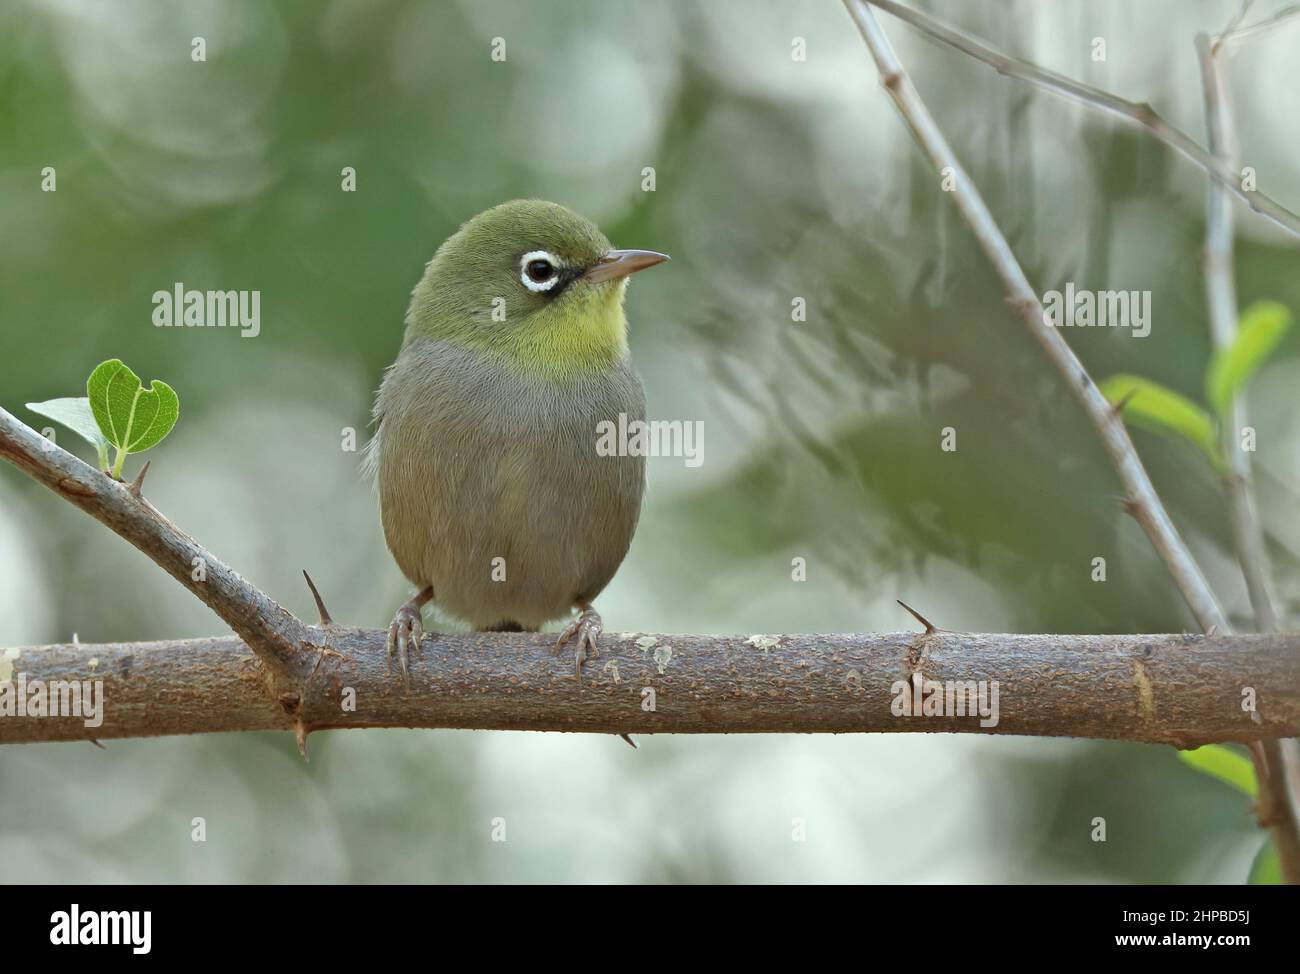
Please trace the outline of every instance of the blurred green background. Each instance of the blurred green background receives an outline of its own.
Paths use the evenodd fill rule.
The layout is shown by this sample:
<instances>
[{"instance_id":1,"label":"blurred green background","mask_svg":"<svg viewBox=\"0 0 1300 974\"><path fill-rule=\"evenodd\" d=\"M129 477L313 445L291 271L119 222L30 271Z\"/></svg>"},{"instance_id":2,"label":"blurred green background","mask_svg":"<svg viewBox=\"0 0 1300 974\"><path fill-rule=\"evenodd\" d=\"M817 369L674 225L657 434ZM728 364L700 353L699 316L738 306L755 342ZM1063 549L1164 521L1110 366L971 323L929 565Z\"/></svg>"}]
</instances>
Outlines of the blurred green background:
<instances>
[{"instance_id":1,"label":"blurred green background","mask_svg":"<svg viewBox=\"0 0 1300 974\"><path fill-rule=\"evenodd\" d=\"M984 631L1165 632L1196 628L1139 528L1119 511L1120 487L1074 401L1005 305L995 278L893 111L843 8L831 0L526 2L11 0L0 8L0 404L40 429L23 403L79 393L92 366L113 356L179 390L182 420L153 458L151 500L257 585L303 616L312 610L299 570L309 568L341 622L385 625L407 589L384 547L373 492L340 442L349 426L365 444L371 394L398 347L407 297L437 245L467 217L509 197L550 197L594 218L617 245L670 251L674 263L632 283L631 340L653 418L704 420L704 465L652 459L647 501L632 553L599 604L611 631L788 632L910 629L899 596L946 628ZM441 731L357 731L315 734L304 765L289 733L0 748L0 881L1242 881L1260 841L1245 798L1181 765L1172 748L976 736L646 737L635 752L615 738ZM900 56L1004 228L1036 288L1150 289L1153 331L1073 330L1067 336L1095 376L1137 372L1198 399L1209 346L1201 276L1205 177L1141 134L948 52L882 15ZM222 632L211 613L122 541L7 466L0 468L0 646L167 638ZM1239 5L1218 0L925 3L925 8L1003 48L1157 108L1203 141L1195 32L1221 30ZM1289 624L1300 601L1299 341L1293 334L1250 386L1260 500ZM1229 63L1243 154L1273 197L1300 207L1300 24L1260 40ZM1138 432L1135 440L1176 521L1236 622L1250 626L1218 481L1190 446ZM1237 271L1241 302L1270 297L1300 311L1300 248L1239 207ZM153 327L151 294L180 280L189 288L261 290L261 332ZM958 428L958 452L939 450L941 427ZM1092 557L1108 559L1108 581L1090 581ZM342 167L356 167L357 192L340 191ZM193 817L207 819L207 843L190 841ZM57 193L40 191L44 166L56 167ZM493 818L506 818L508 842L490 842ZM807 582L791 581L792 558L807 558ZM1095 816L1108 820L1106 843L1089 838ZM791 322L792 298L807 300L807 321ZM191 61L191 38L202 36L208 60ZM807 842L791 841L793 818L807 821ZM1107 61L1092 61L1093 38L1106 38Z\"/></svg>"}]
</instances>

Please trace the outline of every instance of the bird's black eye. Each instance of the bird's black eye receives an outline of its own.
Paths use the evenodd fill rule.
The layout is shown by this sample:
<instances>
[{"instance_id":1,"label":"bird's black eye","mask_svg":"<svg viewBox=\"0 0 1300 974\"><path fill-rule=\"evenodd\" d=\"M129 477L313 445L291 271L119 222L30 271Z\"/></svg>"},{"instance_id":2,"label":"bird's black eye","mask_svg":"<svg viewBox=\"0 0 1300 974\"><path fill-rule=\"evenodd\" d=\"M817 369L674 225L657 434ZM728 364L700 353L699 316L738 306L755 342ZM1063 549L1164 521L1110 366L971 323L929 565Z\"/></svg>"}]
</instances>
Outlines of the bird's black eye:
<instances>
[{"instance_id":1,"label":"bird's black eye","mask_svg":"<svg viewBox=\"0 0 1300 974\"><path fill-rule=\"evenodd\" d=\"M566 264L549 252L538 249L524 254L519 259L519 279L525 288L534 293L552 295L562 289L566 280L563 274Z\"/></svg>"},{"instance_id":2,"label":"bird's black eye","mask_svg":"<svg viewBox=\"0 0 1300 974\"><path fill-rule=\"evenodd\" d=\"M555 273L555 268L548 260L539 258L528 261L525 267L525 272L529 279L535 283L541 284L553 277Z\"/></svg>"}]
</instances>

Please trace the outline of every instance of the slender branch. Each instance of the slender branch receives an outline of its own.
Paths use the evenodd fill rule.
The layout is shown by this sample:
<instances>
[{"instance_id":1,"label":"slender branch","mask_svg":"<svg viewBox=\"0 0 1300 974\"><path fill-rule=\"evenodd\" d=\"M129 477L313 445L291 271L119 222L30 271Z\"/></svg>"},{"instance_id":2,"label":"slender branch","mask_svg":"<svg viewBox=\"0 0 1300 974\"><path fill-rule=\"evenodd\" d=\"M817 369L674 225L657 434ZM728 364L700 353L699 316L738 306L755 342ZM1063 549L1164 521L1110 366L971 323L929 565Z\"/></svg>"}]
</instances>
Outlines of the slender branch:
<instances>
[{"instance_id":1,"label":"slender branch","mask_svg":"<svg viewBox=\"0 0 1300 974\"><path fill-rule=\"evenodd\" d=\"M1277 27L1300 14L1300 3L1296 3L1280 10L1264 20L1245 26L1230 25L1229 29L1214 39L1212 47L1213 53L1217 54L1220 49L1227 49L1253 39L1261 34Z\"/></svg>"},{"instance_id":2,"label":"slender branch","mask_svg":"<svg viewBox=\"0 0 1300 974\"><path fill-rule=\"evenodd\" d=\"M1235 394L1221 420L1221 443L1228 467L1227 486L1235 545L1257 624L1260 631L1276 631L1278 623L1269 576L1270 572L1264 541L1255 503L1249 453L1241 448L1239 433L1248 422L1245 401ZM1205 278L1212 345L1220 352L1232 346L1237 333L1237 299L1233 261L1233 216L1229 196L1220 183L1211 180L1207 193L1207 232L1205 250ZM1203 34L1195 40L1201 65L1209 140L1213 152L1230 166L1235 165L1236 147L1231 100L1224 82L1221 65L1208 36Z\"/></svg>"},{"instance_id":3,"label":"slender branch","mask_svg":"<svg viewBox=\"0 0 1300 974\"><path fill-rule=\"evenodd\" d=\"M296 618L237 574L154 508L142 495L139 486L121 483L77 459L0 408L0 455L63 498L85 511L136 547L212 609L257 653L275 677L290 679L301 674L310 663L300 651L305 629Z\"/></svg>"},{"instance_id":4,"label":"slender branch","mask_svg":"<svg viewBox=\"0 0 1300 974\"><path fill-rule=\"evenodd\" d=\"M846 4L869 3L912 25L927 35L992 67L1002 74L1018 78L1037 87L1070 97L1145 128L1156 138L1207 172L1253 210L1294 235L1300 236L1300 216L1281 205L1259 190L1244 190L1238 173L1227 163L1202 147L1182 131L1165 120L1150 104L1131 101L1067 77L1057 72L1005 54L962 32L943 24L926 14L893 0L846 0Z\"/></svg>"},{"instance_id":5,"label":"slender branch","mask_svg":"<svg viewBox=\"0 0 1300 974\"><path fill-rule=\"evenodd\" d=\"M549 654L553 635L483 633L430 637L412 664L409 692L388 664L385 631L313 626L308 639L316 667L287 700L269 697L259 679L259 658L235 637L129 644L67 644L0 650L0 679L44 682L102 680L103 724L89 728L79 717L0 717L0 743L258 730L372 727L421 727L564 731L617 734L795 732L941 732L1086 737L1190 746L1300 733L1300 634L1217 636L1159 635L993 635L950 632L822 635L728 636L605 634L600 655L586 664L579 683L569 661ZM896 716L895 702L915 674L932 681L985 681L987 703L997 681L997 724L982 728L980 716ZM1259 711L1243 711L1243 687L1252 687Z\"/></svg>"},{"instance_id":6,"label":"slender branch","mask_svg":"<svg viewBox=\"0 0 1300 974\"><path fill-rule=\"evenodd\" d=\"M1049 325L1044 308L973 181L968 176L897 59L888 40L864 0L845 0L846 7L858 26L879 71L885 87L923 151L939 173L949 168L955 175L954 201L1006 287L1009 301L1063 377L1096 430L1127 494L1126 508L1142 526L1203 630L1228 633L1228 622L1199 567L1166 512L1131 441L1122 419L1098 388L1059 331Z\"/></svg>"},{"instance_id":7,"label":"slender branch","mask_svg":"<svg viewBox=\"0 0 1300 974\"><path fill-rule=\"evenodd\" d=\"M1278 627L1266 547L1255 500L1249 453L1241 448L1239 433L1248 422L1245 398L1234 393L1221 419L1221 446L1227 463L1226 488L1235 547L1259 631L1274 632ZM1212 343L1216 350L1224 351L1234 343L1238 328L1233 252L1233 216L1229 194L1218 181L1210 180L1207 190L1207 231L1205 253L1205 277ZM1289 786L1288 755L1280 741L1268 741L1251 749L1259 791L1259 817L1271 827L1283 872L1291 883L1300 883L1300 801ZM1203 33L1195 38L1202 78L1210 150L1229 167L1236 166L1236 141L1231 99L1218 54L1226 49ZM1248 29L1230 33L1243 38L1253 31Z\"/></svg>"}]
</instances>

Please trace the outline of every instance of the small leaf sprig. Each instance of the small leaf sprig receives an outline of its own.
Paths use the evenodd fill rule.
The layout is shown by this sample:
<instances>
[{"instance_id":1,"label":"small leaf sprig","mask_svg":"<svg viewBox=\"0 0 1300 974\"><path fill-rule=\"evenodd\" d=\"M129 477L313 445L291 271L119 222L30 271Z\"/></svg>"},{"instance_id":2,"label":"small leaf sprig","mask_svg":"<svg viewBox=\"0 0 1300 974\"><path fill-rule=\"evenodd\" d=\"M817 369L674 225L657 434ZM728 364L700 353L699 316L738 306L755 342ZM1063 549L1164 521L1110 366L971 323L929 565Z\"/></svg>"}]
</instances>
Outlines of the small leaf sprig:
<instances>
[{"instance_id":1,"label":"small leaf sprig","mask_svg":"<svg viewBox=\"0 0 1300 974\"><path fill-rule=\"evenodd\" d=\"M1226 462L1217 436L1218 422L1227 412L1232 400L1279 344L1292 324L1291 314L1285 306L1275 301L1259 301L1250 305L1241 313L1239 330L1232 345L1216 353L1210 361L1205 378L1205 392L1214 414L1190 399L1151 380L1128 374L1114 375L1099 384L1100 391L1134 424L1162 433L1179 435L1196 445L1218 471L1226 471Z\"/></svg>"},{"instance_id":2,"label":"small leaf sprig","mask_svg":"<svg viewBox=\"0 0 1300 974\"><path fill-rule=\"evenodd\" d=\"M95 446L100 470L119 480L127 455L145 451L158 444L171 430L179 418L179 400L174 390L162 380L153 380L147 389L139 377L118 358L104 361L94 369L87 380L87 396L59 398L38 403L28 403L27 408L62 424ZM110 446L116 450L110 469L108 454Z\"/></svg>"}]
</instances>

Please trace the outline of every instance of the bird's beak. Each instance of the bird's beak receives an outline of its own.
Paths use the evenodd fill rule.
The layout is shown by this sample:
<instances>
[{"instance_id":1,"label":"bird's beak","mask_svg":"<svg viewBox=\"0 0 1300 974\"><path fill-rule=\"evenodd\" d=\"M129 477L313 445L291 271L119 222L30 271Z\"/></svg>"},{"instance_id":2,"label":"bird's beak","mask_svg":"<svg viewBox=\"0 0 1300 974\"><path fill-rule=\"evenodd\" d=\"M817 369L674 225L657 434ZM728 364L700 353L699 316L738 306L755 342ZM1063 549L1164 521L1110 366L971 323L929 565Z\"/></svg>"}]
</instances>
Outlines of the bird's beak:
<instances>
[{"instance_id":1,"label":"bird's beak","mask_svg":"<svg viewBox=\"0 0 1300 974\"><path fill-rule=\"evenodd\" d=\"M657 265L670 259L668 255L652 251L631 249L619 250L615 249L605 254L582 275L583 280L596 282L619 279L638 271Z\"/></svg>"}]
</instances>

